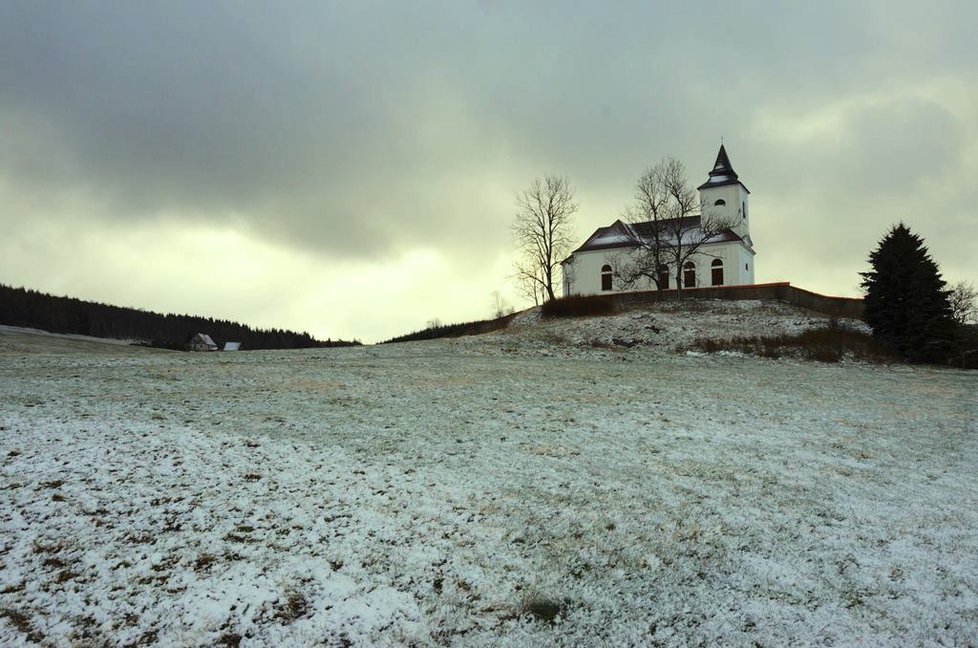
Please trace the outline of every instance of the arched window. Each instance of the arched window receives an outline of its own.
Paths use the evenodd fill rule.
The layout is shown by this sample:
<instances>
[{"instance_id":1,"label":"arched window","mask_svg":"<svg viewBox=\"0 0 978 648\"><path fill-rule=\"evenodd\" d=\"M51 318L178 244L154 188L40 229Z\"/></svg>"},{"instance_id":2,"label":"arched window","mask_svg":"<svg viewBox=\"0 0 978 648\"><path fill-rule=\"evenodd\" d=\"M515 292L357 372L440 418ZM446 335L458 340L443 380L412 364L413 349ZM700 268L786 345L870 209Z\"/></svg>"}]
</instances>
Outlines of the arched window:
<instances>
[{"instance_id":1,"label":"arched window","mask_svg":"<svg viewBox=\"0 0 978 648\"><path fill-rule=\"evenodd\" d=\"M696 281L696 269L695 264L691 261L687 261L683 267L683 283L684 287L695 287Z\"/></svg>"},{"instance_id":2,"label":"arched window","mask_svg":"<svg viewBox=\"0 0 978 648\"><path fill-rule=\"evenodd\" d=\"M606 264L601 268L601 291L608 291L612 290L612 285L613 271L611 266Z\"/></svg>"},{"instance_id":3,"label":"arched window","mask_svg":"<svg viewBox=\"0 0 978 648\"><path fill-rule=\"evenodd\" d=\"M720 286L724 284L723 269L723 261L719 259L716 259L711 262L712 286Z\"/></svg>"},{"instance_id":4,"label":"arched window","mask_svg":"<svg viewBox=\"0 0 978 648\"><path fill-rule=\"evenodd\" d=\"M714 206L725 206L726 204L725 200L723 199L718 199L714 202Z\"/></svg>"},{"instance_id":5,"label":"arched window","mask_svg":"<svg viewBox=\"0 0 978 648\"><path fill-rule=\"evenodd\" d=\"M669 289L669 270L667 265L663 264L658 267L657 272L658 279L657 280L657 285L659 289L664 290Z\"/></svg>"}]
</instances>

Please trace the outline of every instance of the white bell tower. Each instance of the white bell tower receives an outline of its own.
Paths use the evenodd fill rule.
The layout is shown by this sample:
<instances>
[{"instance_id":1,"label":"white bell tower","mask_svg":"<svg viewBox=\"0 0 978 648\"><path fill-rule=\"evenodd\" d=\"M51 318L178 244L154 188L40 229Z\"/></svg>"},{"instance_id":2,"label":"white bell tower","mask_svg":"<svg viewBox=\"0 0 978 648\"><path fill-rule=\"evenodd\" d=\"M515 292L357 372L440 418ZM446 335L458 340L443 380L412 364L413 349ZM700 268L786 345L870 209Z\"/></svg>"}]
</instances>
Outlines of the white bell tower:
<instances>
[{"instance_id":1,"label":"white bell tower","mask_svg":"<svg viewBox=\"0 0 978 648\"><path fill-rule=\"evenodd\" d=\"M739 179L730 162L723 143L721 145L713 168L709 173L709 179L698 187L702 213L704 217L717 216L735 223L730 229L743 238L749 247L752 247L749 231L749 191Z\"/></svg>"}]
</instances>

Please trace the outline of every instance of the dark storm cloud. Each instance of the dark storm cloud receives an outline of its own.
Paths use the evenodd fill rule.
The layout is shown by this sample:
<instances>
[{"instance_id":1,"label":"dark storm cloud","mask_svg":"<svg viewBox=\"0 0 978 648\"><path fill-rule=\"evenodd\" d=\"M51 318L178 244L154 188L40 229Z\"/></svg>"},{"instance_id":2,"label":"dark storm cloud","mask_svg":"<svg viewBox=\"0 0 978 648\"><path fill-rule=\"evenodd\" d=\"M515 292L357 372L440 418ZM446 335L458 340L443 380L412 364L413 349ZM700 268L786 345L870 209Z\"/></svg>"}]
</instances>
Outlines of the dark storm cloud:
<instances>
[{"instance_id":1,"label":"dark storm cloud","mask_svg":"<svg viewBox=\"0 0 978 648\"><path fill-rule=\"evenodd\" d=\"M115 201L126 218L166 210L263 212L254 216L275 220L277 225L302 229L309 199L321 186L348 181L350 152L370 146L382 133L384 100L357 79L356 64L318 60L330 55L315 46L314 35L333 42L329 21L289 22L278 12L239 14L234 6L198 2L181 10L174 5L98 4L87 7L71 3L59 6L28 4L9 10L3 21L3 110L29 116L49 135L63 137L62 148L72 162L54 159L50 168L72 167L77 173L76 182L91 184ZM337 227L352 221L338 204ZM353 61L366 44L346 52Z\"/></svg>"},{"instance_id":2,"label":"dark storm cloud","mask_svg":"<svg viewBox=\"0 0 978 648\"><path fill-rule=\"evenodd\" d=\"M769 3L628 3L583 7L559 3L203 3L24 3L6 3L0 11L0 119L19 130L0 154L0 171L23 185L54 191L75 185L88 188L108 203L102 215L123 220L156 217L162 213L228 221L262 234L333 253L374 256L398 247L426 244L470 251L473 246L506 246L512 194L536 174L568 173L584 195L619 194L627 201L631 184L646 165L668 154L687 161L694 181L706 172L721 134L740 144L740 158L763 171L746 136L764 105L804 111L875 84L964 66L971 39L961 25L976 12L967 5L936 5L919 14L891 3L797 3L774 11ZM959 128L938 107L921 105L870 107L849 124L842 158L872 186L914 182L912 168L935 173L960 153ZM915 150L927 159L897 168L893 160ZM893 121L912 131L910 138L891 138ZM809 143L813 158L832 156Z\"/></svg>"},{"instance_id":3,"label":"dark storm cloud","mask_svg":"<svg viewBox=\"0 0 978 648\"><path fill-rule=\"evenodd\" d=\"M933 102L911 99L905 101L868 106L857 111L846 125L841 138L841 145L835 166L837 186L876 195L910 194L920 189L921 184L962 166L967 144L965 126L946 110Z\"/></svg>"},{"instance_id":4,"label":"dark storm cloud","mask_svg":"<svg viewBox=\"0 0 978 648\"><path fill-rule=\"evenodd\" d=\"M682 112L668 104L684 99L675 82L707 63L721 68L730 55L705 47L717 31L694 21L709 17L648 13L636 20L613 10L571 11L562 6L532 11L513 5L482 11L445 7L433 12L395 6L360 8L287 5L261 8L240 3L90 4L7 4L2 29L4 107L24 110L59 127L84 170L137 204L157 205L169 201L206 206L250 202L266 193L342 183L376 165L378 172L411 171L407 165L416 154L410 113L430 78L451 89L453 95L439 98L472 115L487 137L508 136L527 149L543 148L567 159L582 147L596 150L610 133L616 141L632 132L615 124L637 124L642 132L672 130ZM648 94L660 99L648 112Z\"/></svg>"}]
</instances>

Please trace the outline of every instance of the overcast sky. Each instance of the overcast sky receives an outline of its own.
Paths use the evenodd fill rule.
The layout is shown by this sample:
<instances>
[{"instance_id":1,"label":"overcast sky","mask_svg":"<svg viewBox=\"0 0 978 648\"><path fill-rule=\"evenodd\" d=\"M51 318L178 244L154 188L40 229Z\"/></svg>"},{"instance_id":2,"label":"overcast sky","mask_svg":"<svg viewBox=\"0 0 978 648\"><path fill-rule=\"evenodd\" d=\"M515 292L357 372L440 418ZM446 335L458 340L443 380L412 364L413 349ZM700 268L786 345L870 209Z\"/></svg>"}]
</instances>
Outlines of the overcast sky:
<instances>
[{"instance_id":1,"label":"overcast sky","mask_svg":"<svg viewBox=\"0 0 978 648\"><path fill-rule=\"evenodd\" d=\"M978 278L978 2L872 2L405 2L45 2L8 0L0 4L0 283L156 311L197 314L371 342L423 327L432 318L453 322L488 317L495 289L513 306L525 306L511 285L513 196L536 177L551 173L569 176L581 205L575 232L579 240L620 217L644 168L670 154L685 163L693 185L705 181L723 137L732 163L749 189L757 282L784 281L827 294L856 295L867 255L891 224L901 220L923 237L948 281Z\"/></svg>"}]
</instances>

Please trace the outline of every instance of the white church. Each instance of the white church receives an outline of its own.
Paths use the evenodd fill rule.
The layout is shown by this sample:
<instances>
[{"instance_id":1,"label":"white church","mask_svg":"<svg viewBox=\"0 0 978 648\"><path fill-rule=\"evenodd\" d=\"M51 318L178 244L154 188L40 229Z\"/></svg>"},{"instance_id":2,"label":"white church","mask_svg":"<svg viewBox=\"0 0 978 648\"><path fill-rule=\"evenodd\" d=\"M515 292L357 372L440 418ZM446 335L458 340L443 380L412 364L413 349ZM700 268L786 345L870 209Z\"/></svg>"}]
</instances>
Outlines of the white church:
<instances>
[{"instance_id":1,"label":"white church","mask_svg":"<svg viewBox=\"0 0 978 648\"><path fill-rule=\"evenodd\" d=\"M698 187L701 211L707 209L718 217L735 224L702 244L682 268L683 288L754 284L754 250L749 231L748 190L734 170L722 143L707 181ZM588 295L610 292L656 290L656 282L643 278L627 286L623 285L616 273L615 265L625 262L640 249L634 238L650 228L645 223L627 224L618 219L613 225L598 229L562 263L564 295ZM678 274L674 267L661 268L659 281L664 289L675 289ZM692 231L699 227L701 216L692 216L682 229Z\"/></svg>"}]
</instances>

